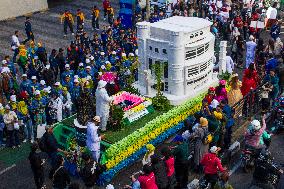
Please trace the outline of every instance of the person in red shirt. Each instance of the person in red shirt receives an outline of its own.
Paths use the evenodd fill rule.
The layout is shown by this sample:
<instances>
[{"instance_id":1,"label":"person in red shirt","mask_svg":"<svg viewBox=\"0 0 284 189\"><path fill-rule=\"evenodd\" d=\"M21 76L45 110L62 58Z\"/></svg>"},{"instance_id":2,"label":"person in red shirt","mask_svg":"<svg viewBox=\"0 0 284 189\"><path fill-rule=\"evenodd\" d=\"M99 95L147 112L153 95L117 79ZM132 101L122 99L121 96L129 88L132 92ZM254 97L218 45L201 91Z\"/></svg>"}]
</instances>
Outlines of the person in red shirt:
<instances>
[{"instance_id":1,"label":"person in red shirt","mask_svg":"<svg viewBox=\"0 0 284 189\"><path fill-rule=\"evenodd\" d=\"M207 100L208 104L212 104L211 103L215 97L215 88L213 87L209 87L208 92L208 93L209 94L205 95L204 100Z\"/></svg>"},{"instance_id":2,"label":"person in red shirt","mask_svg":"<svg viewBox=\"0 0 284 189\"><path fill-rule=\"evenodd\" d=\"M255 68L255 64L250 64L248 68L244 71L243 78L243 80L241 90L243 96L247 95L250 91L251 89L255 89L257 86L258 79L258 75L256 70Z\"/></svg>"},{"instance_id":3,"label":"person in red shirt","mask_svg":"<svg viewBox=\"0 0 284 189\"><path fill-rule=\"evenodd\" d=\"M171 150L167 147L166 147L161 150L161 154L164 156L163 159L166 165L168 181L168 189L174 189L176 185L175 170L174 165L174 161L175 163L174 157L171 152Z\"/></svg>"},{"instance_id":4,"label":"person in red shirt","mask_svg":"<svg viewBox=\"0 0 284 189\"><path fill-rule=\"evenodd\" d=\"M224 172L226 169L222 167L221 161L218 157L217 155L221 148L214 146L210 148L210 153L205 154L200 163L203 165L204 169L205 178L211 185L213 189L215 185L218 180L218 172Z\"/></svg>"},{"instance_id":5,"label":"person in red shirt","mask_svg":"<svg viewBox=\"0 0 284 189\"><path fill-rule=\"evenodd\" d=\"M241 16L239 15L237 15L234 20L234 26L238 28L239 30L240 31L241 31L243 26L243 22Z\"/></svg>"},{"instance_id":6,"label":"person in red shirt","mask_svg":"<svg viewBox=\"0 0 284 189\"><path fill-rule=\"evenodd\" d=\"M158 188L155 181L155 176L150 165L146 164L143 167L143 174L138 177L138 180L140 184L141 189L158 189Z\"/></svg>"},{"instance_id":7,"label":"person in red shirt","mask_svg":"<svg viewBox=\"0 0 284 189\"><path fill-rule=\"evenodd\" d=\"M104 0L103 2L104 16L104 20L106 20L107 12L108 14L108 9L111 5L109 0Z\"/></svg>"}]
</instances>

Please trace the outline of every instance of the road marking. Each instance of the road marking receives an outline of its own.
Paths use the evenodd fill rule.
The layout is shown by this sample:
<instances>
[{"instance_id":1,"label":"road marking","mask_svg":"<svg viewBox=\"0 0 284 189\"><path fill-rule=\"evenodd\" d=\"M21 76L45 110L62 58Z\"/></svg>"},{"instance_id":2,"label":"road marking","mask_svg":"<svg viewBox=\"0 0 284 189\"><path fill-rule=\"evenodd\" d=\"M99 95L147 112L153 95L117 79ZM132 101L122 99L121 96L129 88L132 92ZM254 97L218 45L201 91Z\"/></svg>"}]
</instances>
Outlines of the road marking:
<instances>
[{"instance_id":1,"label":"road marking","mask_svg":"<svg viewBox=\"0 0 284 189\"><path fill-rule=\"evenodd\" d=\"M233 173L234 175L234 173L241 165L241 161L240 161L229 171L229 175L230 177Z\"/></svg>"},{"instance_id":2,"label":"road marking","mask_svg":"<svg viewBox=\"0 0 284 189\"><path fill-rule=\"evenodd\" d=\"M4 169L5 170L0 171L0 175L1 175L8 171L17 165L15 164L11 165L11 166Z\"/></svg>"}]
</instances>

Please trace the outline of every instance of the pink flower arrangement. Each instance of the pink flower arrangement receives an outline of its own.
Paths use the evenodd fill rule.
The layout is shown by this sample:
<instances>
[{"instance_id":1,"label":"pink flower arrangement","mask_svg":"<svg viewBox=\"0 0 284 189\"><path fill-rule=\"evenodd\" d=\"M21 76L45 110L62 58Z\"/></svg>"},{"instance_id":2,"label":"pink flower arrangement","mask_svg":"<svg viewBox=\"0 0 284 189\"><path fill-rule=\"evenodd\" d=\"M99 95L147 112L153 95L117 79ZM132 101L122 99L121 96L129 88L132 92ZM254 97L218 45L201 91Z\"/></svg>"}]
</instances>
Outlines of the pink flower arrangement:
<instances>
[{"instance_id":1,"label":"pink flower arrangement","mask_svg":"<svg viewBox=\"0 0 284 189\"><path fill-rule=\"evenodd\" d=\"M105 72L100 78L100 80L103 80L109 83L114 82L114 81L116 78L115 74L112 72Z\"/></svg>"},{"instance_id":2,"label":"pink flower arrangement","mask_svg":"<svg viewBox=\"0 0 284 189\"><path fill-rule=\"evenodd\" d=\"M125 111L126 111L142 103L144 100L143 98L134 94L132 94L124 91L118 94L113 97L113 104L117 105L118 104L126 100L133 102L133 104L128 106L123 109Z\"/></svg>"}]
</instances>

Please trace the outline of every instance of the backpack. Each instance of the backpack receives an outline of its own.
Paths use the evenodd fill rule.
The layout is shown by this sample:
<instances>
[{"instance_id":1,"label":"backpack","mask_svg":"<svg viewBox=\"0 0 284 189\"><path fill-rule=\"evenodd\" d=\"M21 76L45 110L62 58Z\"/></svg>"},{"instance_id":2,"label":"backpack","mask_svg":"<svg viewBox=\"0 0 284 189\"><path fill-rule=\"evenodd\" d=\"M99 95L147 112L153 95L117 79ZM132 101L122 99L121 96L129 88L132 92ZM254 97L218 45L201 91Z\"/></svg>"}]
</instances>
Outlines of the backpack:
<instances>
[{"instance_id":1,"label":"backpack","mask_svg":"<svg viewBox=\"0 0 284 189\"><path fill-rule=\"evenodd\" d=\"M207 130L208 131L204 131L204 135L202 139L203 144L205 144L206 145L211 143L213 139L213 137L211 133Z\"/></svg>"}]
</instances>

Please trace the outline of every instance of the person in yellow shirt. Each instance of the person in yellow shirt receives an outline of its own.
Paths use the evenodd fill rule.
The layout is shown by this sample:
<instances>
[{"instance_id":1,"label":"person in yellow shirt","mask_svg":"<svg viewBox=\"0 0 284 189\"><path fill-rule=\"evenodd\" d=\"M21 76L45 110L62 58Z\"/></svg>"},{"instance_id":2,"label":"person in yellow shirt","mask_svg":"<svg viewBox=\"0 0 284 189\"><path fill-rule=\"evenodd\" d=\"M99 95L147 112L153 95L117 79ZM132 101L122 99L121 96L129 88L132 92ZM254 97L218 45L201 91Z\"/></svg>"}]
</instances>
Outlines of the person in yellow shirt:
<instances>
[{"instance_id":1,"label":"person in yellow shirt","mask_svg":"<svg viewBox=\"0 0 284 189\"><path fill-rule=\"evenodd\" d=\"M78 30L80 25L84 26L85 17L83 11L82 13L81 9L77 9L77 15L76 13L77 17L77 30Z\"/></svg>"},{"instance_id":2,"label":"person in yellow shirt","mask_svg":"<svg viewBox=\"0 0 284 189\"><path fill-rule=\"evenodd\" d=\"M69 26L70 31L72 34L73 36L74 34L73 27L74 21L73 17L70 11L66 10L65 11L61 16L61 24L64 24L64 37L68 36L67 35L67 29Z\"/></svg>"},{"instance_id":3,"label":"person in yellow shirt","mask_svg":"<svg viewBox=\"0 0 284 189\"><path fill-rule=\"evenodd\" d=\"M108 22L111 26L113 24L114 20L114 10L110 5L107 9L108 18Z\"/></svg>"},{"instance_id":4,"label":"person in yellow shirt","mask_svg":"<svg viewBox=\"0 0 284 189\"><path fill-rule=\"evenodd\" d=\"M99 18L100 12L98 8L96 7L98 6L94 6L92 10L92 26L93 30L99 30Z\"/></svg>"}]
</instances>

